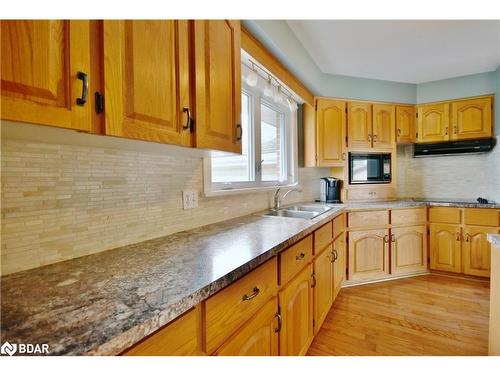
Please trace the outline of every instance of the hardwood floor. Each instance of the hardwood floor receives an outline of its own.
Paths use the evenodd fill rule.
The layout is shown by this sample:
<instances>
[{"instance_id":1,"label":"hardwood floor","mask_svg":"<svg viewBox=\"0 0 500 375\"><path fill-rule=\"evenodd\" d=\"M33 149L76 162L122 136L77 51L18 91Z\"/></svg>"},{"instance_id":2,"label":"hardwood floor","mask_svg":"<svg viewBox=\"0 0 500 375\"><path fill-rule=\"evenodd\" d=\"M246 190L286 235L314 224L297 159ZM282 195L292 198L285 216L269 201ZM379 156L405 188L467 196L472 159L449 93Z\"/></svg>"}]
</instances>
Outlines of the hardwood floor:
<instances>
[{"instance_id":1,"label":"hardwood floor","mask_svg":"<svg viewBox=\"0 0 500 375\"><path fill-rule=\"evenodd\" d=\"M347 288L342 289L319 332L308 351L309 355L487 355L488 349L489 289L489 283L484 281L467 280L438 275L424 275L416 277Z\"/></svg>"}]
</instances>

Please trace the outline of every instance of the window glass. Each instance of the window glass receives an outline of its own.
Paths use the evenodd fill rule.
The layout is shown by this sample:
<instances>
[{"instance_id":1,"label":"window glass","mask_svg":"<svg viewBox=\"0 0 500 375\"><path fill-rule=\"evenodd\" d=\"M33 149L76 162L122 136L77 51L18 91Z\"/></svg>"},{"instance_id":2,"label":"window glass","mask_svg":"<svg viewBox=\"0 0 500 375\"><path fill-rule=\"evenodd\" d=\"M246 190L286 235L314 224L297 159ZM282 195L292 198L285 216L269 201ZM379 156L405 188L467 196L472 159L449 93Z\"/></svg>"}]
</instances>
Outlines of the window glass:
<instances>
[{"instance_id":1,"label":"window glass","mask_svg":"<svg viewBox=\"0 0 500 375\"><path fill-rule=\"evenodd\" d=\"M281 138L284 114L263 103L261 106L261 159L262 181L280 181L282 178L282 167L281 163L284 161L282 153Z\"/></svg>"}]
</instances>

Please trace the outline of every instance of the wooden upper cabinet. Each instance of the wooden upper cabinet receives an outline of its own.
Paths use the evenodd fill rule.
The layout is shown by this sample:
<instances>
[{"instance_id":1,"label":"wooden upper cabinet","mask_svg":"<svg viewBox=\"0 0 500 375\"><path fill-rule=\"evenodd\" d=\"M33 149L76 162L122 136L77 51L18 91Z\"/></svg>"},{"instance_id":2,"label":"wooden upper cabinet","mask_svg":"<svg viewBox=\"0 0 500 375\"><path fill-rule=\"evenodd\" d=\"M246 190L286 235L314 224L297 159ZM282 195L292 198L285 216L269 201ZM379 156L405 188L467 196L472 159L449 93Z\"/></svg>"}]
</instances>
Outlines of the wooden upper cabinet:
<instances>
[{"instance_id":1,"label":"wooden upper cabinet","mask_svg":"<svg viewBox=\"0 0 500 375\"><path fill-rule=\"evenodd\" d=\"M90 81L90 37L89 20L1 20L1 115L2 119L54 126L85 131L91 131L91 112L90 99L91 89L87 90L87 103L81 102L85 81Z\"/></svg>"},{"instance_id":2,"label":"wooden upper cabinet","mask_svg":"<svg viewBox=\"0 0 500 375\"><path fill-rule=\"evenodd\" d=\"M216 354L220 356L275 356L279 354L278 343L279 331L278 308L276 297L268 302L240 330L223 344L222 347L217 350Z\"/></svg>"},{"instance_id":3,"label":"wooden upper cabinet","mask_svg":"<svg viewBox=\"0 0 500 375\"><path fill-rule=\"evenodd\" d=\"M396 105L396 139L397 143L412 143L415 139L415 106L404 106Z\"/></svg>"},{"instance_id":4,"label":"wooden upper cabinet","mask_svg":"<svg viewBox=\"0 0 500 375\"><path fill-rule=\"evenodd\" d=\"M349 279L354 280L371 279L381 277L389 274L389 234L387 229L376 229L372 230L352 231L349 234Z\"/></svg>"},{"instance_id":5,"label":"wooden upper cabinet","mask_svg":"<svg viewBox=\"0 0 500 375\"><path fill-rule=\"evenodd\" d=\"M312 272L312 267L310 264L282 290L279 293L280 312L282 317L282 325L280 333L280 346L279 350L281 355L305 355L313 337L313 295L311 286Z\"/></svg>"},{"instance_id":6,"label":"wooden upper cabinet","mask_svg":"<svg viewBox=\"0 0 500 375\"><path fill-rule=\"evenodd\" d=\"M430 238L430 269L460 273L461 271L461 229L459 225L449 224L429 224Z\"/></svg>"},{"instance_id":7,"label":"wooden upper cabinet","mask_svg":"<svg viewBox=\"0 0 500 375\"><path fill-rule=\"evenodd\" d=\"M318 158L317 163L318 166L337 166L342 165L345 158L346 119L346 102L326 99L318 99L317 102L317 154Z\"/></svg>"},{"instance_id":8,"label":"wooden upper cabinet","mask_svg":"<svg viewBox=\"0 0 500 375\"><path fill-rule=\"evenodd\" d=\"M189 39L188 20L138 20L116 21L105 20L104 25L104 70L106 109L106 134L111 135L186 146L191 145L191 130L183 128L187 123L187 108L192 113L189 76Z\"/></svg>"},{"instance_id":9,"label":"wooden upper cabinet","mask_svg":"<svg viewBox=\"0 0 500 375\"><path fill-rule=\"evenodd\" d=\"M440 104L431 104L418 106L418 121L417 142L434 142L445 141L450 138L450 126L449 111L450 107L449 103L444 103Z\"/></svg>"},{"instance_id":10,"label":"wooden upper cabinet","mask_svg":"<svg viewBox=\"0 0 500 375\"><path fill-rule=\"evenodd\" d=\"M452 137L454 139L469 139L491 137L492 133L492 98L489 97L458 101L451 103L452 119L453 126Z\"/></svg>"},{"instance_id":11,"label":"wooden upper cabinet","mask_svg":"<svg viewBox=\"0 0 500 375\"><path fill-rule=\"evenodd\" d=\"M487 241L486 237L488 233L498 233L497 229L489 227L473 226L465 226L464 229L463 252L463 273L471 275L489 277L490 275L491 261L491 244Z\"/></svg>"},{"instance_id":12,"label":"wooden upper cabinet","mask_svg":"<svg viewBox=\"0 0 500 375\"><path fill-rule=\"evenodd\" d=\"M196 147L230 152L241 153L241 138L242 134L241 119L241 74L240 21L232 20L194 20L194 31L196 111Z\"/></svg>"},{"instance_id":13,"label":"wooden upper cabinet","mask_svg":"<svg viewBox=\"0 0 500 375\"><path fill-rule=\"evenodd\" d=\"M348 148L372 148L372 106L370 103L358 102L348 102Z\"/></svg>"},{"instance_id":14,"label":"wooden upper cabinet","mask_svg":"<svg viewBox=\"0 0 500 375\"><path fill-rule=\"evenodd\" d=\"M395 106L388 104L373 104L372 110L373 112L373 120L372 124L373 130L372 136L373 142L373 148L388 149L395 145Z\"/></svg>"}]
</instances>

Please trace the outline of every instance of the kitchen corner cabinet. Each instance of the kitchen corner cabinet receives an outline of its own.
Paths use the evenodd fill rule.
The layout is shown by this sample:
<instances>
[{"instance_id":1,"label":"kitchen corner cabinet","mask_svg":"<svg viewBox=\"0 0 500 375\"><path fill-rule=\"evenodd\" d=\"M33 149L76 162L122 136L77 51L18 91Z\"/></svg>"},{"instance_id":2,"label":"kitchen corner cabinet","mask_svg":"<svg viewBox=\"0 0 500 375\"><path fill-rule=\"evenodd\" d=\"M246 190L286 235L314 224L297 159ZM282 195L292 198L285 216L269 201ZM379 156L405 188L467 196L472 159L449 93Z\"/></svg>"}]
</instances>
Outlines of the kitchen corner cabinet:
<instances>
[{"instance_id":1,"label":"kitchen corner cabinet","mask_svg":"<svg viewBox=\"0 0 500 375\"><path fill-rule=\"evenodd\" d=\"M53 126L91 132L91 120L90 91L88 86L90 81L90 24L88 20L1 20L1 119Z\"/></svg>"},{"instance_id":2,"label":"kitchen corner cabinet","mask_svg":"<svg viewBox=\"0 0 500 375\"><path fill-rule=\"evenodd\" d=\"M104 37L104 72L106 107L105 134L116 136L187 146L191 146L191 135L188 123L193 112L190 90L189 20L105 20L103 25Z\"/></svg>"},{"instance_id":3,"label":"kitchen corner cabinet","mask_svg":"<svg viewBox=\"0 0 500 375\"><path fill-rule=\"evenodd\" d=\"M370 103L360 102L348 102L348 148L357 148L368 149L372 147L372 106Z\"/></svg>"},{"instance_id":4,"label":"kitchen corner cabinet","mask_svg":"<svg viewBox=\"0 0 500 375\"><path fill-rule=\"evenodd\" d=\"M239 331L224 343L221 348L217 350L216 355L223 356L275 356L279 354L278 341L280 326L280 318L278 314L278 308L277 299L273 298Z\"/></svg>"},{"instance_id":5,"label":"kitchen corner cabinet","mask_svg":"<svg viewBox=\"0 0 500 375\"><path fill-rule=\"evenodd\" d=\"M430 269L459 273L461 272L461 229L459 225L455 224L442 224L433 223L429 225L430 237L430 248L431 252L430 256L431 260Z\"/></svg>"},{"instance_id":6,"label":"kitchen corner cabinet","mask_svg":"<svg viewBox=\"0 0 500 375\"><path fill-rule=\"evenodd\" d=\"M391 228L391 274L396 275L414 273L412 272L425 271L427 268L427 232L426 225L421 225L417 226L413 226L396 228Z\"/></svg>"},{"instance_id":7,"label":"kitchen corner cabinet","mask_svg":"<svg viewBox=\"0 0 500 375\"><path fill-rule=\"evenodd\" d=\"M418 106L417 113L418 124L417 137L417 142L434 142L445 141L449 139L450 116L448 103L444 103L440 104L431 104Z\"/></svg>"},{"instance_id":8,"label":"kitchen corner cabinet","mask_svg":"<svg viewBox=\"0 0 500 375\"><path fill-rule=\"evenodd\" d=\"M282 325L280 333L280 355L285 356L305 355L313 338L313 314L312 265L309 265L284 288L279 293L280 312L282 319Z\"/></svg>"},{"instance_id":9,"label":"kitchen corner cabinet","mask_svg":"<svg viewBox=\"0 0 500 375\"><path fill-rule=\"evenodd\" d=\"M453 128L451 138L457 140L492 137L492 97L485 97L483 98L478 98L451 102L451 112Z\"/></svg>"},{"instance_id":10,"label":"kitchen corner cabinet","mask_svg":"<svg viewBox=\"0 0 500 375\"><path fill-rule=\"evenodd\" d=\"M480 226L464 226L463 250L463 273L477 276L490 277L491 249L491 244L487 241L486 236L489 233L498 233L498 230L490 227Z\"/></svg>"},{"instance_id":11,"label":"kitchen corner cabinet","mask_svg":"<svg viewBox=\"0 0 500 375\"><path fill-rule=\"evenodd\" d=\"M317 166L327 167L334 166L342 166L346 156L345 146L346 130L346 102L326 99L317 99L316 106L316 124L317 138L316 140L317 148L316 152L317 156Z\"/></svg>"},{"instance_id":12,"label":"kitchen corner cabinet","mask_svg":"<svg viewBox=\"0 0 500 375\"><path fill-rule=\"evenodd\" d=\"M370 230L353 231L349 232L349 280L358 280L379 278L384 276L389 275L389 233L388 229L374 229Z\"/></svg>"},{"instance_id":13,"label":"kitchen corner cabinet","mask_svg":"<svg viewBox=\"0 0 500 375\"><path fill-rule=\"evenodd\" d=\"M330 309L333 301L333 289L334 283L332 262L333 264L334 256L332 245L330 245L319 255L316 258L314 262L314 321L314 333L316 334L319 330Z\"/></svg>"},{"instance_id":14,"label":"kitchen corner cabinet","mask_svg":"<svg viewBox=\"0 0 500 375\"><path fill-rule=\"evenodd\" d=\"M196 128L195 133L196 147L237 153L241 153L242 148L241 141L242 136L241 113L241 45L240 37L241 33L240 21L234 20L194 20L194 52L195 66Z\"/></svg>"},{"instance_id":15,"label":"kitchen corner cabinet","mask_svg":"<svg viewBox=\"0 0 500 375\"><path fill-rule=\"evenodd\" d=\"M416 120L415 106L405 106L397 105L395 109L396 113L396 139L397 143L410 143L415 141L415 118Z\"/></svg>"}]
</instances>

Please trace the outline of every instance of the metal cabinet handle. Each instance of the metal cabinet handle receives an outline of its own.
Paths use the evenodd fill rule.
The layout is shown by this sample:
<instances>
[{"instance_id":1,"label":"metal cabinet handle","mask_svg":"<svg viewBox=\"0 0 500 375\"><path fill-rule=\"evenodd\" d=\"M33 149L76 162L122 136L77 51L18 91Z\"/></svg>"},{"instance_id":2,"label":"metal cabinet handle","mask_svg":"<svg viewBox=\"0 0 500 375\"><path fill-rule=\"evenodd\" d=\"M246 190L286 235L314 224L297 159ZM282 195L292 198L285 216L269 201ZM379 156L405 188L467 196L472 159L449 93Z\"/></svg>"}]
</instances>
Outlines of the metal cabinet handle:
<instances>
[{"instance_id":1,"label":"metal cabinet handle","mask_svg":"<svg viewBox=\"0 0 500 375\"><path fill-rule=\"evenodd\" d=\"M278 321L278 325L277 328L275 328L274 332L277 333L279 333L281 331L282 325L282 317L280 313L278 311L275 315L275 317L276 317Z\"/></svg>"},{"instance_id":2,"label":"metal cabinet handle","mask_svg":"<svg viewBox=\"0 0 500 375\"><path fill-rule=\"evenodd\" d=\"M370 134L368 134L368 141L371 141L372 137L372 135Z\"/></svg>"},{"instance_id":3,"label":"metal cabinet handle","mask_svg":"<svg viewBox=\"0 0 500 375\"><path fill-rule=\"evenodd\" d=\"M391 234L391 242L395 242L395 234Z\"/></svg>"},{"instance_id":4,"label":"metal cabinet handle","mask_svg":"<svg viewBox=\"0 0 500 375\"><path fill-rule=\"evenodd\" d=\"M237 124L236 127L237 130L239 130L239 135L237 135L236 140L239 141L242 139L242 128L241 124Z\"/></svg>"},{"instance_id":5,"label":"metal cabinet handle","mask_svg":"<svg viewBox=\"0 0 500 375\"><path fill-rule=\"evenodd\" d=\"M399 127L397 130L397 135L400 136L401 134L401 130Z\"/></svg>"},{"instance_id":6,"label":"metal cabinet handle","mask_svg":"<svg viewBox=\"0 0 500 375\"><path fill-rule=\"evenodd\" d=\"M315 273L313 272L311 275L311 277L313 281L312 286L311 284L311 288L317 287L316 286L317 282Z\"/></svg>"},{"instance_id":7,"label":"metal cabinet handle","mask_svg":"<svg viewBox=\"0 0 500 375\"><path fill-rule=\"evenodd\" d=\"M453 130L454 134L457 134L458 128L457 130L457 125L454 125Z\"/></svg>"},{"instance_id":8,"label":"metal cabinet handle","mask_svg":"<svg viewBox=\"0 0 500 375\"><path fill-rule=\"evenodd\" d=\"M300 260L304 259L305 255L302 251L300 254L296 256L296 260Z\"/></svg>"},{"instance_id":9,"label":"metal cabinet handle","mask_svg":"<svg viewBox=\"0 0 500 375\"><path fill-rule=\"evenodd\" d=\"M461 240L461 236L460 232L457 232L456 235L456 241L460 241Z\"/></svg>"},{"instance_id":10,"label":"metal cabinet handle","mask_svg":"<svg viewBox=\"0 0 500 375\"><path fill-rule=\"evenodd\" d=\"M338 258L338 253L336 249L333 250L334 256L334 263Z\"/></svg>"},{"instance_id":11,"label":"metal cabinet handle","mask_svg":"<svg viewBox=\"0 0 500 375\"><path fill-rule=\"evenodd\" d=\"M466 233L465 238L465 242L469 242L470 240L470 234L468 233Z\"/></svg>"},{"instance_id":12,"label":"metal cabinet handle","mask_svg":"<svg viewBox=\"0 0 500 375\"><path fill-rule=\"evenodd\" d=\"M187 113L187 117L185 125L184 124L183 129L189 129L192 133L194 129L193 123L194 125L194 122L191 116L191 113L189 108L187 107L183 107L182 110L183 113Z\"/></svg>"},{"instance_id":13,"label":"metal cabinet handle","mask_svg":"<svg viewBox=\"0 0 500 375\"><path fill-rule=\"evenodd\" d=\"M445 127L445 135L448 135L448 127Z\"/></svg>"},{"instance_id":14,"label":"metal cabinet handle","mask_svg":"<svg viewBox=\"0 0 500 375\"><path fill-rule=\"evenodd\" d=\"M377 140L377 136L375 133L373 136L373 141L376 142Z\"/></svg>"},{"instance_id":15,"label":"metal cabinet handle","mask_svg":"<svg viewBox=\"0 0 500 375\"><path fill-rule=\"evenodd\" d=\"M389 235L385 235L384 238L384 243L389 243Z\"/></svg>"},{"instance_id":16,"label":"metal cabinet handle","mask_svg":"<svg viewBox=\"0 0 500 375\"><path fill-rule=\"evenodd\" d=\"M258 287L254 287L253 289L253 293L249 294L251 295L244 294L242 299L243 301L247 301L252 299L256 297L260 292L260 289Z\"/></svg>"},{"instance_id":17,"label":"metal cabinet handle","mask_svg":"<svg viewBox=\"0 0 500 375\"><path fill-rule=\"evenodd\" d=\"M81 97L77 98L76 100L76 104L80 106L84 106L86 104L88 95L89 85L88 76L86 73L82 72L78 71L80 72L77 72L77 78L81 80L82 80L82 92Z\"/></svg>"},{"instance_id":18,"label":"metal cabinet handle","mask_svg":"<svg viewBox=\"0 0 500 375\"><path fill-rule=\"evenodd\" d=\"M330 254L331 254L331 263L334 263L336 259L335 256L334 250L335 251L334 249Z\"/></svg>"}]
</instances>

